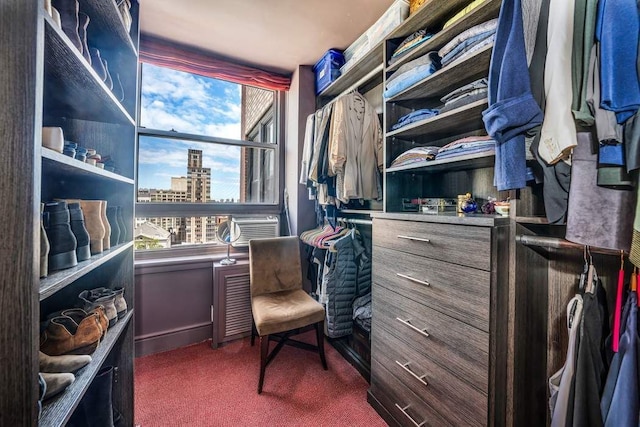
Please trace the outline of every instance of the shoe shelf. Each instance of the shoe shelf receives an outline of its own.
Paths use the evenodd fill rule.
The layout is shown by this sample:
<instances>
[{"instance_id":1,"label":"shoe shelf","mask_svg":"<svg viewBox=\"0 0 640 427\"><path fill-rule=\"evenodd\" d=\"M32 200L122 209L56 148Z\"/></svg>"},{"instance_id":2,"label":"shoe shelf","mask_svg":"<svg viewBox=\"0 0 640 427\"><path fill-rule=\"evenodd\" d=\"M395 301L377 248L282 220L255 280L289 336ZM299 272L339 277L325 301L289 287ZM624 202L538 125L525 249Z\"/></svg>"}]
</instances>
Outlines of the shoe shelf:
<instances>
[{"instance_id":1,"label":"shoe shelf","mask_svg":"<svg viewBox=\"0 0 640 427\"><path fill-rule=\"evenodd\" d=\"M382 78L383 48L384 42L379 42L376 46L350 66L350 68L333 82L322 92L316 96L327 98L337 96L352 86L356 84L379 66L378 72Z\"/></svg>"},{"instance_id":2,"label":"shoe shelf","mask_svg":"<svg viewBox=\"0 0 640 427\"><path fill-rule=\"evenodd\" d=\"M42 146L43 174L49 177L67 178L72 179L89 179L93 178L106 179L133 185L135 180L126 177L97 167L72 158Z\"/></svg>"},{"instance_id":3,"label":"shoe shelf","mask_svg":"<svg viewBox=\"0 0 640 427\"><path fill-rule=\"evenodd\" d=\"M56 292L74 282L74 281L126 251L133 246L133 242L128 242L116 246L104 251L100 254L95 255L85 261L79 262L77 266L51 273L40 281L39 292L39 297L40 301L44 300L52 295Z\"/></svg>"},{"instance_id":4,"label":"shoe shelf","mask_svg":"<svg viewBox=\"0 0 640 427\"><path fill-rule=\"evenodd\" d=\"M92 39L97 42L96 47L100 49L116 49L120 51L129 51L132 55L137 56L137 50L126 28L121 15L116 4L115 0L83 0L81 10L90 17L90 22L88 30Z\"/></svg>"},{"instance_id":5,"label":"shoe shelf","mask_svg":"<svg viewBox=\"0 0 640 427\"><path fill-rule=\"evenodd\" d=\"M463 85L483 77L487 78L493 44L490 44L469 57L459 59L444 67L433 74L396 95L386 100L389 103L395 103L411 107L418 105L425 105L420 101L429 98L438 98Z\"/></svg>"},{"instance_id":6,"label":"shoe shelf","mask_svg":"<svg viewBox=\"0 0 640 427\"><path fill-rule=\"evenodd\" d=\"M432 38L425 42L403 58L392 65L386 67L386 72L392 72L402 65L410 61L431 51L438 50L451 40L455 36L472 27L497 17L501 6L501 0L485 0L482 4L478 6L470 12L466 16L450 26L436 33ZM436 2L432 0L430 6Z\"/></svg>"},{"instance_id":7,"label":"shoe shelf","mask_svg":"<svg viewBox=\"0 0 640 427\"><path fill-rule=\"evenodd\" d=\"M48 14L43 12L45 40L45 86L45 111L64 117L93 121L128 125L135 126L135 121L113 94L98 75L71 43L68 38L56 25Z\"/></svg>"},{"instance_id":8,"label":"shoe shelf","mask_svg":"<svg viewBox=\"0 0 640 427\"><path fill-rule=\"evenodd\" d=\"M495 161L495 155L492 150L487 152L476 153L438 160L434 160L423 163L406 165L402 166L385 168L387 173L401 172L424 173L435 173L445 171L447 172L492 167Z\"/></svg>"},{"instance_id":9,"label":"shoe shelf","mask_svg":"<svg viewBox=\"0 0 640 427\"><path fill-rule=\"evenodd\" d=\"M394 137L400 139L426 143L436 140L453 133L461 134L467 132L484 129L484 124L482 118L482 111L488 106L487 99L483 99L471 103L464 106L411 124L404 127L387 133L385 137Z\"/></svg>"},{"instance_id":10,"label":"shoe shelf","mask_svg":"<svg viewBox=\"0 0 640 427\"><path fill-rule=\"evenodd\" d=\"M63 392L57 396L45 402L44 402L38 425L42 427L64 426L68 421L71 415L84 395L96 374L108 356L118 339L129 323L133 315L133 309L130 309L125 316L116 323L113 327L109 328L104 339L98 346L92 355L92 362L76 373L75 381Z\"/></svg>"}]
</instances>

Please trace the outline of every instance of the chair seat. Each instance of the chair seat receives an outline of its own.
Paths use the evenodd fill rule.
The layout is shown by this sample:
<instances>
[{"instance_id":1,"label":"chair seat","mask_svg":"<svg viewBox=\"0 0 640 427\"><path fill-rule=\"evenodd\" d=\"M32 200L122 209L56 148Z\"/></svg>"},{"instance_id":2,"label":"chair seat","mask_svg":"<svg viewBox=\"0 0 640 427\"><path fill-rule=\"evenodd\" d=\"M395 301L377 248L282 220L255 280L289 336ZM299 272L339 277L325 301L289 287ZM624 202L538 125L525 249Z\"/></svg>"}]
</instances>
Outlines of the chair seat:
<instances>
[{"instance_id":1,"label":"chair seat","mask_svg":"<svg viewBox=\"0 0 640 427\"><path fill-rule=\"evenodd\" d=\"M325 314L323 306L312 298L304 291L300 289L291 290L253 296L252 301L252 308L255 325L259 335L263 336L291 330L313 324L324 320Z\"/></svg>"}]
</instances>

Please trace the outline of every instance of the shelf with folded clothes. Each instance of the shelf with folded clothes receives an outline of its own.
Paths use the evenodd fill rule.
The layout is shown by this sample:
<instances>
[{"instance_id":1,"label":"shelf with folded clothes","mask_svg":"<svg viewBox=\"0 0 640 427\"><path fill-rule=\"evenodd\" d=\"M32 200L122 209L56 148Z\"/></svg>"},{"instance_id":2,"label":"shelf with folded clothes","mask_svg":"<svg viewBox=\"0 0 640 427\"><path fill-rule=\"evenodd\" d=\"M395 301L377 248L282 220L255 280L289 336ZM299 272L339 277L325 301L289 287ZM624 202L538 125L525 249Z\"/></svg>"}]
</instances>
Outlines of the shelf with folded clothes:
<instances>
[{"instance_id":1,"label":"shelf with folded clothes","mask_svg":"<svg viewBox=\"0 0 640 427\"><path fill-rule=\"evenodd\" d=\"M39 291L39 297L40 301L44 300L86 274L113 259L133 247L133 242L129 241L105 250L99 254L91 256L88 260L80 262L75 266L70 268L49 273L48 276L40 280Z\"/></svg>"},{"instance_id":2,"label":"shelf with folded clothes","mask_svg":"<svg viewBox=\"0 0 640 427\"><path fill-rule=\"evenodd\" d=\"M450 157L438 160L438 159L423 161L400 166L386 168L386 173L403 172L411 172L415 173L420 172L429 173L433 173L445 171L456 171L492 167L495 161L495 150L488 149L484 151Z\"/></svg>"},{"instance_id":3,"label":"shelf with folded clothes","mask_svg":"<svg viewBox=\"0 0 640 427\"><path fill-rule=\"evenodd\" d=\"M67 37L47 13L42 13L45 28L44 69L45 73L44 86L44 110L49 114L70 118L127 125L136 125L132 116L95 71L82 56Z\"/></svg>"},{"instance_id":4,"label":"shelf with folded clothes","mask_svg":"<svg viewBox=\"0 0 640 427\"><path fill-rule=\"evenodd\" d=\"M471 11L465 16L448 27L440 30L430 38L414 48L415 49L408 50L406 54L399 58L392 64L387 65L385 71L387 72L393 72L402 65L427 53L427 52L439 49L457 35L472 27L497 17L500 9L501 0L486 0L481 5ZM387 51L389 56L391 56L390 48L394 48L399 44L402 39L390 40L387 43ZM432 21L424 23L424 28L428 28L433 25Z\"/></svg>"},{"instance_id":5,"label":"shelf with folded clothes","mask_svg":"<svg viewBox=\"0 0 640 427\"><path fill-rule=\"evenodd\" d=\"M66 424L98 372L114 347L116 343L129 324L133 315L133 309L130 309L123 318L119 320L113 327L109 328L105 336L91 356L92 360L89 364L76 373L74 382L65 390L59 395L44 402L38 425L41 427L56 426L62 426Z\"/></svg>"},{"instance_id":6,"label":"shelf with folded clothes","mask_svg":"<svg viewBox=\"0 0 640 427\"><path fill-rule=\"evenodd\" d=\"M43 174L49 177L56 177L64 179L89 179L93 178L106 179L133 185L135 180L121 175L89 164L57 152L46 147L42 147L42 160Z\"/></svg>"},{"instance_id":7,"label":"shelf with folded clothes","mask_svg":"<svg viewBox=\"0 0 640 427\"><path fill-rule=\"evenodd\" d=\"M429 75L401 92L386 99L386 103L396 103L411 108L420 107L424 105L424 99L438 98L450 92L451 90L480 78L486 77L490 63L493 44L489 44L476 51L469 55L465 55L455 60L451 63Z\"/></svg>"},{"instance_id":8,"label":"shelf with folded clothes","mask_svg":"<svg viewBox=\"0 0 640 427\"><path fill-rule=\"evenodd\" d=\"M383 46L385 42L381 41L368 52L349 66L349 68L342 74L323 91L317 96L323 98L330 98L339 95L350 88L364 78L377 67L380 67L379 73L376 73L372 78L378 77L379 81L382 82ZM360 82L363 84L367 82Z\"/></svg>"},{"instance_id":9,"label":"shelf with folded clothes","mask_svg":"<svg viewBox=\"0 0 640 427\"><path fill-rule=\"evenodd\" d=\"M387 36L387 40L406 36L418 30L430 27L452 16L457 11L463 8L469 4L469 0L429 0L426 4L421 7L392 32Z\"/></svg>"},{"instance_id":10,"label":"shelf with folded clothes","mask_svg":"<svg viewBox=\"0 0 640 427\"><path fill-rule=\"evenodd\" d=\"M482 119L482 112L487 106L487 99L485 98L446 112L432 116L426 118L409 124L387 133L385 137L393 137L406 140L409 139L415 142L423 142L437 140L453 133L459 134L484 129L484 125Z\"/></svg>"}]
</instances>

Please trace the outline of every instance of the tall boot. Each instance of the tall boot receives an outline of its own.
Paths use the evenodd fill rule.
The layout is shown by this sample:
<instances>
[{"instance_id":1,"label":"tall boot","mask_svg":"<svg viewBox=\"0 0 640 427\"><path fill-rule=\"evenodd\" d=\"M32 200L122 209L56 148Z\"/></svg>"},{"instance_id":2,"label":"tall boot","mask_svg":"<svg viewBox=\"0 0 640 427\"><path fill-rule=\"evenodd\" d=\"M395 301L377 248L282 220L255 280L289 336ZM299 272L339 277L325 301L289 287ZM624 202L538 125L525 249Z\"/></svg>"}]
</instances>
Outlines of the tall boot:
<instances>
[{"instance_id":1,"label":"tall boot","mask_svg":"<svg viewBox=\"0 0 640 427\"><path fill-rule=\"evenodd\" d=\"M122 208L123 207L117 206L117 213L116 215L120 231L119 243L125 243L129 241L129 238L127 229L126 224L124 220Z\"/></svg>"},{"instance_id":2,"label":"tall boot","mask_svg":"<svg viewBox=\"0 0 640 427\"><path fill-rule=\"evenodd\" d=\"M109 221L107 217L107 200L102 200L101 203L101 217L105 230L105 234L103 238L103 249L106 250L111 248L110 240L111 232L111 227Z\"/></svg>"},{"instance_id":3,"label":"tall boot","mask_svg":"<svg viewBox=\"0 0 640 427\"><path fill-rule=\"evenodd\" d=\"M112 366L105 366L99 370L73 415L72 415L67 426L114 427L112 396L112 392L114 369Z\"/></svg>"},{"instance_id":4,"label":"tall boot","mask_svg":"<svg viewBox=\"0 0 640 427\"><path fill-rule=\"evenodd\" d=\"M106 70L101 60L100 51L96 48L91 47L89 50L91 57L91 64L94 69L103 82L106 81L107 76L106 74Z\"/></svg>"},{"instance_id":5,"label":"tall boot","mask_svg":"<svg viewBox=\"0 0 640 427\"><path fill-rule=\"evenodd\" d=\"M82 47L82 55L89 64L90 66L92 63L92 59L89 50L87 39L87 28L90 21L89 16L84 13L80 12L78 14L78 34L81 41Z\"/></svg>"},{"instance_id":6,"label":"tall boot","mask_svg":"<svg viewBox=\"0 0 640 427\"><path fill-rule=\"evenodd\" d=\"M72 267L77 265L76 248L77 243L70 227L70 218L68 209L65 201L45 202L44 210L45 228L50 247L48 258L48 267L50 271L58 270Z\"/></svg>"},{"instance_id":7,"label":"tall boot","mask_svg":"<svg viewBox=\"0 0 640 427\"><path fill-rule=\"evenodd\" d=\"M78 20L79 4L77 0L52 0L52 4L59 13L60 14L62 29L67 36L80 53L82 53L82 43L78 33Z\"/></svg>"},{"instance_id":8,"label":"tall boot","mask_svg":"<svg viewBox=\"0 0 640 427\"><path fill-rule=\"evenodd\" d=\"M41 203L40 208L40 278L48 276L48 255L50 250L50 246L48 240L43 220L44 210L44 203Z\"/></svg>"},{"instance_id":9,"label":"tall boot","mask_svg":"<svg viewBox=\"0 0 640 427\"><path fill-rule=\"evenodd\" d=\"M71 228L77 241L76 255L78 262L89 259L91 255L90 246L90 237L85 225L84 216L79 203L69 203L70 220Z\"/></svg>"},{"instance_id":10,"label":"tall boot","mask_svg":"<svg viewBox=\"0 0 640 427\"><path fill-rule=\"evenodd\" d=\"M117 245L120 239L120 229L119 225L117 221L117 207L107 207L106 215L111 229L110 244L112 247Z\"/></svg>"},{"instance_id":11,"label":"tall boot","mask_svg":"<svg viewBox=\"0 0 640 427\"><path fill-rule=\"evenodd\" d=\"M92 255L98 254L103 252L103 241L105 234L105 228L102 221L101 210L101 205L102 201L98 200L79 200L84 217L85 225L90 237L90 250Z\"/></svg>"}]
</instances>

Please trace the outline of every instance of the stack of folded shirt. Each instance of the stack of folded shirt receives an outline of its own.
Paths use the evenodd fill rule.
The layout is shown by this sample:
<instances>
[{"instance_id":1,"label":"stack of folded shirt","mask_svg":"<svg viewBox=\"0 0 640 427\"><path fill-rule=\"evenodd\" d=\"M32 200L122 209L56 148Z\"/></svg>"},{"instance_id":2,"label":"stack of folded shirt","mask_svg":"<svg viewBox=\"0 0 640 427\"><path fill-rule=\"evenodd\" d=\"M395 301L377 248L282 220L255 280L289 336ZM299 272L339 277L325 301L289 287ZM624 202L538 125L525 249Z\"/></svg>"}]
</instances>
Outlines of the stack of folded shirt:
<instances>
[{"instance_id":1,"label":"stack of folded shirt","mask_svg":"<svg viewBox=\"0 0 640 427\"><path fill-rule=\"evenodd\" d=\"M428 76L436 72L440 67L440 59L437 52L430 52L422 56L406 63L399 67L397 71L388 78L384 97L389 98L399 93Z\"/></svg>"},{"instance_id":2,"label":"stack of folded shirt","mask_svg":"<svg viewBox=\"0 0 640 427\"><path fill-rule=\"evenodd\" d=\"M493 43L497 26L497 18L469 28L455 37L441 49L438 53L441 58L441 63L443 67L458 59L469 56L478 51L484 47Z\"/></svg>"},{"instance_id":3,"label":"stack of folded shirt","mask_svg":"<svg viewBox=\"0 0 640 427\"><path fill-rule=\"evenodd\" d=\"M433 34L429 33L424 29L415 32L410 35L403 40L393 53L389 61L389 65L391 66L414 49L428 40L433 37Z\"/></svg>"},{"instance_id":4,"label":"stack of folded shirt","mask_svg":"<svg viewBox=\"0 0 640 427\"><path fill-rule=\"evenodd\" d=\"M472 136L456 140L446 145L439 150L435 160L438 160L472 154L486 152L488 153L495 152L495 140L489 136Z\"/></svg>"},{"instance_id":5,"label":"stack of folded shirt","mask_svg":"<svg viewBox=\"0 0 640 427\"><path fill-rule=\"evenodd\" d=\"M427 161L435 159L440 147L432 147L428 146L426 147L419 147L413 148L405 152L400 155L392 162L391 167L396 167L419 163L426 163Z\"/></svg>"},{"instance_id":6,"label":"stack of folded shirt","mask_svg":"<svg viewBox=\"0 0 640 427\"><path fill-rule=\"evenodd\" d=\"M420 109L412 112L400 118L397 123L392 126L390 130L395 130L403 127L415 122L428 118L435 116L440 112L436 109Z\"/></svg>"},{"instance_id":7,"label":"stack of folded shirt","mask_svg":"<svg viewBox=\"0 0 640 427\"><path fill-rule=\"evenodd\" d=\"M477 7L481 5L485 0L474 0L470 1L468 5L462 9L451 18L443 25L443 29L445 29L452 25L456 22L460 20L467 15Z\"/></svg>"},{"instance_id":8,"label":"stack of folded shirt","mask_svg":"<svg viewBox=\"0 0 640 427\"><path fill-rule=\"evenodd\" d=\"M488 94L488 78L482 78L456 89L440 99L445 104L440 110L440 114L463 106L476 101L487 98Z\"/></svg>"}]
</instances>

